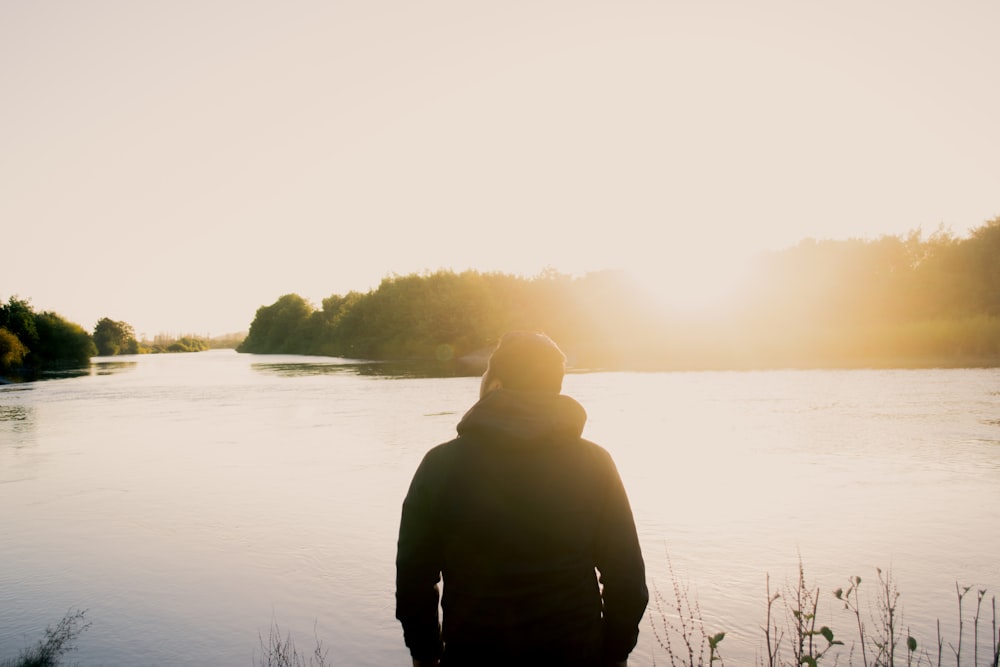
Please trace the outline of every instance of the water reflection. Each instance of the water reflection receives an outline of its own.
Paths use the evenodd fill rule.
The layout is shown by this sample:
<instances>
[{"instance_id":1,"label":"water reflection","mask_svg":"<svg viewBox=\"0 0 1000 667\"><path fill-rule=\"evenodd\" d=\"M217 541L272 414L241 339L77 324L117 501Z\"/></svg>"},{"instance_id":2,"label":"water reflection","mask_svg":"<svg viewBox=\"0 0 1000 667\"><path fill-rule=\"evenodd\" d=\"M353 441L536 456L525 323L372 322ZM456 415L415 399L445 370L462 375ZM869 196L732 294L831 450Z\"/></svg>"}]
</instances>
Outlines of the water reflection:
<instances>
[{"instance_id":1,"label":"water reflection","mask_svg":"<svg viewBox=\"0 0 1000 667\"><path fill-rule=\"evenodd\" d=\"M71 604L87 604L115 631L84 635L78 664L233 664L258 643L252 633L276 614L294 637L322 637L347 664L370 667L408 661L392 611L392 582L400 504L415 468L429 447L450 437L477 384L464 381L426 379L392 382L374 378L442 376L455 369L424 363L365 363L358 360L213 352L93 361L114 377L0 387L0 636L0 659L21 649L30 623L43 625ZM716 628L731 630L726 664L754 665L765 575L795 581L800 555L826 597L851 573L874 579L874 567L897 563L912 636L933 644L936 617L953 619L955 580L998 591L996 509L1000 504L1000 398L982 396L1000 385L998 371L850 372L573 373L565 388L590 414L585 434L613 451L639 522L650 581L669 583L675 565ZM636 664L651 664L656 645L647 625L642 628ZM669 545L673 566L662 557Z\"/></svg>"},{"instance_id":2,"label":"water reflection","mask_svg":"<svg viewBox=\"0 0 1000 667\"><path fill-rule=\"evenodd\" d=\"M29 414L29 408L22 406L10 406L0 405L0 423L5 422L23 422L28 420Z\"/></svg>"},{"instance_id":3,"label":"water reflection","mask_svg":"<svg viewBox=\"0 0 1000 667\"><path fill-rule=\"evenodd\" d=\"M48 380L71 379L85 376L90 374L90 367L74 367L70 368L64 368L41 371L36 379L41 380Z\"/></svg>"},{"instance_id":4,"label":"water reflection","mask_svg":"<svg viewBox=\"0 0 1000 667\"><path fill-rule=\"evenodd\" d=\"M98 361L92 363L92 374L103 376L134 370L138 366L138 361Z\"/></svg>"},{"instance_id":5,"label":"water reflection","mask_svg":"<svg viewBox=\"0 0 1000 667\"><path fill-rule=\"evenodd\" d=\"M21 369L19 372L0 377L0 385L7 386L14 384L18 384L37 381L73 378L84 376L90 373L89 367L82 367L75 366L71 367L64 367L50 368L42 370L28 369Z\"/></svg>"},{"instance_id":6,"label":"water reflection","mask_svg":"<svg viewBox=\"0 0 1000 667\"><path fill-rule=\"evenodd\" d=\"M312 363L290 362L268 362L264 363L252 363L250 369L268 375L284 377L291 377L312 376L354 372L355 363L326 362Z\"/></svg>"},{"instance_id":7,"label":"water reflection","mask_svg":"<svg viewBox=\"0 0 1000 667\"><path fill-rule=\"evenodd\" d=\"M391 379L467 377L481 375L482 371L458 360L450 360L448 361L407 361L373 362L358 368L358 375L378 376Z\"/></svg>"},{"instance_id":8,"label":"water reflection","mask_svg":"<svg viewBox=\"0 0 1000 667\"><path fill-rule=\"evenodd\" d=\"M35 430L36 423L32 406L10 405L0 405L0 444L9 445L15 449L25 445L25 435Z\"/></svg>"},{"instance_id":9,"label":"water reflection","mask_svg":"<svg viewBox=\"0 0 1000 667\"><path fill-rule=\"evenodd\" d=\"M319 362L303 362L298 360L293 362L259 362L251 364L251 368L258 372L279 377L294 377L341 374L378 377L388 379L469 377L481 374L481 370L459 361L374 361L342 360Z\"/></svg>"},{"instance_id":10,"label":"water reflection","mask_svg":"<svg viewBox=\"0 0 1000 667\"><path fill-rule=\"evenodd\" d=\"M26 383L47 380L71 379L93 375L109 375L121 372L134 370L139 363L135 361L115 361L91 360L90 364L83 366L60 366L41 369L21 369L19 372L0 377L0 386L20 385Z\"/></svg>"}]
</instances>

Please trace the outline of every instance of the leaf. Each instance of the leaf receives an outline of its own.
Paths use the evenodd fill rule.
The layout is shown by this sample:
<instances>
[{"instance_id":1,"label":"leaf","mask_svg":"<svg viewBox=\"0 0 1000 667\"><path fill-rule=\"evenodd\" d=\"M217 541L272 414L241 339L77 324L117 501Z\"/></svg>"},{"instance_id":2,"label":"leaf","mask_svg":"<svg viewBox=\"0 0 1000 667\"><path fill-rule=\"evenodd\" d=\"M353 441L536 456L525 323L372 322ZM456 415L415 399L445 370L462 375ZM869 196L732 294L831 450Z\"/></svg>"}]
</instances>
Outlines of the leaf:
<instances>
[{"instance_id":1,"label":"leaf","mask_svg":"<svg viewBox=\"0 0 1000 667\"><path fill-rule=\"evenodd\" d=\"M817 667L817 663L815 659L811 656L802 656L800 660L800 664L807 664L811 667Z\"/></svg>"},{"instance_id":2,"label":"leaf","mask_svg":"<svg viewBox=\"0 0 1000 667\"><path fill-rule=\"evenodd\" d=\"M910 652L915 652L917 648L917 643L916 639L911 636L907 636L907 647Z\"/></svg>"},{"instance_id":3,"label":"leaf","mask_svg":"<svg viewBox=\"0 0 1000 667\"><path fill-rule=\"evenodd\" d=\"M835 597L839 600L842 599L843 592L843 588L837 588L833 593Z\"/></svg>"},{"instance_id":4,"label":"leaf","mask_svg":"<svg viewBox=\"0 0 1000 667\"><path fill-rule=\"evenodd\" d=\"M831 629L826 626L820 628L820 632L827 641L827 642L832 644L834 635Z\"/></svg>"}]
</instances>

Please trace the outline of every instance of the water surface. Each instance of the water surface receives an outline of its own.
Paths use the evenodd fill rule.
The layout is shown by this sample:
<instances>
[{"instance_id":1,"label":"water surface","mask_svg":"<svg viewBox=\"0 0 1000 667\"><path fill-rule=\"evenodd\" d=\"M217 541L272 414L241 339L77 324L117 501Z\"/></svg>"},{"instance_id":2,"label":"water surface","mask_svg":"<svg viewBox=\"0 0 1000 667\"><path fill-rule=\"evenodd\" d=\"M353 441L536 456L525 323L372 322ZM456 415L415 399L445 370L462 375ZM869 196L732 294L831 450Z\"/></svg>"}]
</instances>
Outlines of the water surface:
<instances>
[{"instance_id":1,"label":"water surface","mask_svg":"<svg viewBox=\"0 0 1000 667\"><path fill-rule=\"evenodd\" d=\"M394 551L400 504L415 466L429 446L452 438L455 424L478 395L477 377L432 378L340 360L210 353L96 359L85 376L0 387L0 658L12 656L71 608L85 609L93 624L70 659L81 665L249 665L273 622L309 652L317 635L329 649L333 665L408 664L393 608ZM794 581L800 556L808 579L821 589L821 613L840 635L851 631L829 593L856 573L874 584L877 567L893 569L907 623L924 646L934 644L934 620L956 640L955 582L1000 593L1000 370L570 373L563 388L585 406L590 417L584 434L611 450L630 494L653 588L672 596L672 574L697 599L709 630L727 630L722 652L730 665L753 664L764 616L766 576L774 589ZM649 611L632 665L666 664L650 629L660 614Z\"/></svg>"}]
</instances>

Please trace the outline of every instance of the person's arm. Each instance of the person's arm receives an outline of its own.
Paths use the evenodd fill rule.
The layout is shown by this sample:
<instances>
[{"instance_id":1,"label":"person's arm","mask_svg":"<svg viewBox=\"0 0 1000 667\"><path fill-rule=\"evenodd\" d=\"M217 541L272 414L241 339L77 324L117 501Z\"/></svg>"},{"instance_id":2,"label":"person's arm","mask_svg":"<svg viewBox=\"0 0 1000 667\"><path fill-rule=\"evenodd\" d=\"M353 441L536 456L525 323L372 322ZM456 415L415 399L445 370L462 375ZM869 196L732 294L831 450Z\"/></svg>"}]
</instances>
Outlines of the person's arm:
<instances>
[{"instance_id":1,"label":"person's arm","mask_svg":"<svg viewBox=\"0 0 1000 667\"><path fill-rule=\"evenodd\" d=\"M402 624L405 644L410 649L414 667L436 667L443 650L438 612L441 563L439 533L433 510L433 483L431 479L432 466L427 455L415 474L402 507L396 563L396 617Z\"/></svg>"},{"instance_id":2,"label":"person's arm","mask_svg":"<svg viewBox=\"0 0 1000 667\"><path fill-rule=\"evenodd\" d=\"M608 482L603 511L598 528L597 551L597 565L603 586L604 618L604 655L610 666L623 667L627 664L627 656L636 645L640 621L648 602L648 591L645 578L645 570L631 507L618 472L609 456L608 461Z\"/></svg>"}]
</instances>

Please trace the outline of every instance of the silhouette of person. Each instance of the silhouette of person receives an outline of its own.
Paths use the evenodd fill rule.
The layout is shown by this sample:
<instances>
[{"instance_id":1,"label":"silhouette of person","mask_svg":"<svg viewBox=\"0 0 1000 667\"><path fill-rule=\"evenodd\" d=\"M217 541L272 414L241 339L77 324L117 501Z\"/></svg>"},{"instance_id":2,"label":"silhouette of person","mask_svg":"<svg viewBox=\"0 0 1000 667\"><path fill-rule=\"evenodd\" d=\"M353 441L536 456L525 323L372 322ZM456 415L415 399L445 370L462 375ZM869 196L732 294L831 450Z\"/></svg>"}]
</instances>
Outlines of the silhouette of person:
<instances>
[{"instance_id":1,"label":"silhouette of person","mask_svg":"<svg viewBox=\"0 0 1000 667\"><path fill-rule=\"evenodd\" d=\"M491 356L481 382L480 399L459 421L456 438L431 449L419 465L403 503L397 548L396 613L415 667L478 667L498 665L599 667L624 665L638 638L638 625L648 602L644 565L629 500L613 460L605 449L581 437L586 418L584 407L561 392L566 358L556 344L543 333L511 332L503 336Z\"/></svg>"}]
</instances>

